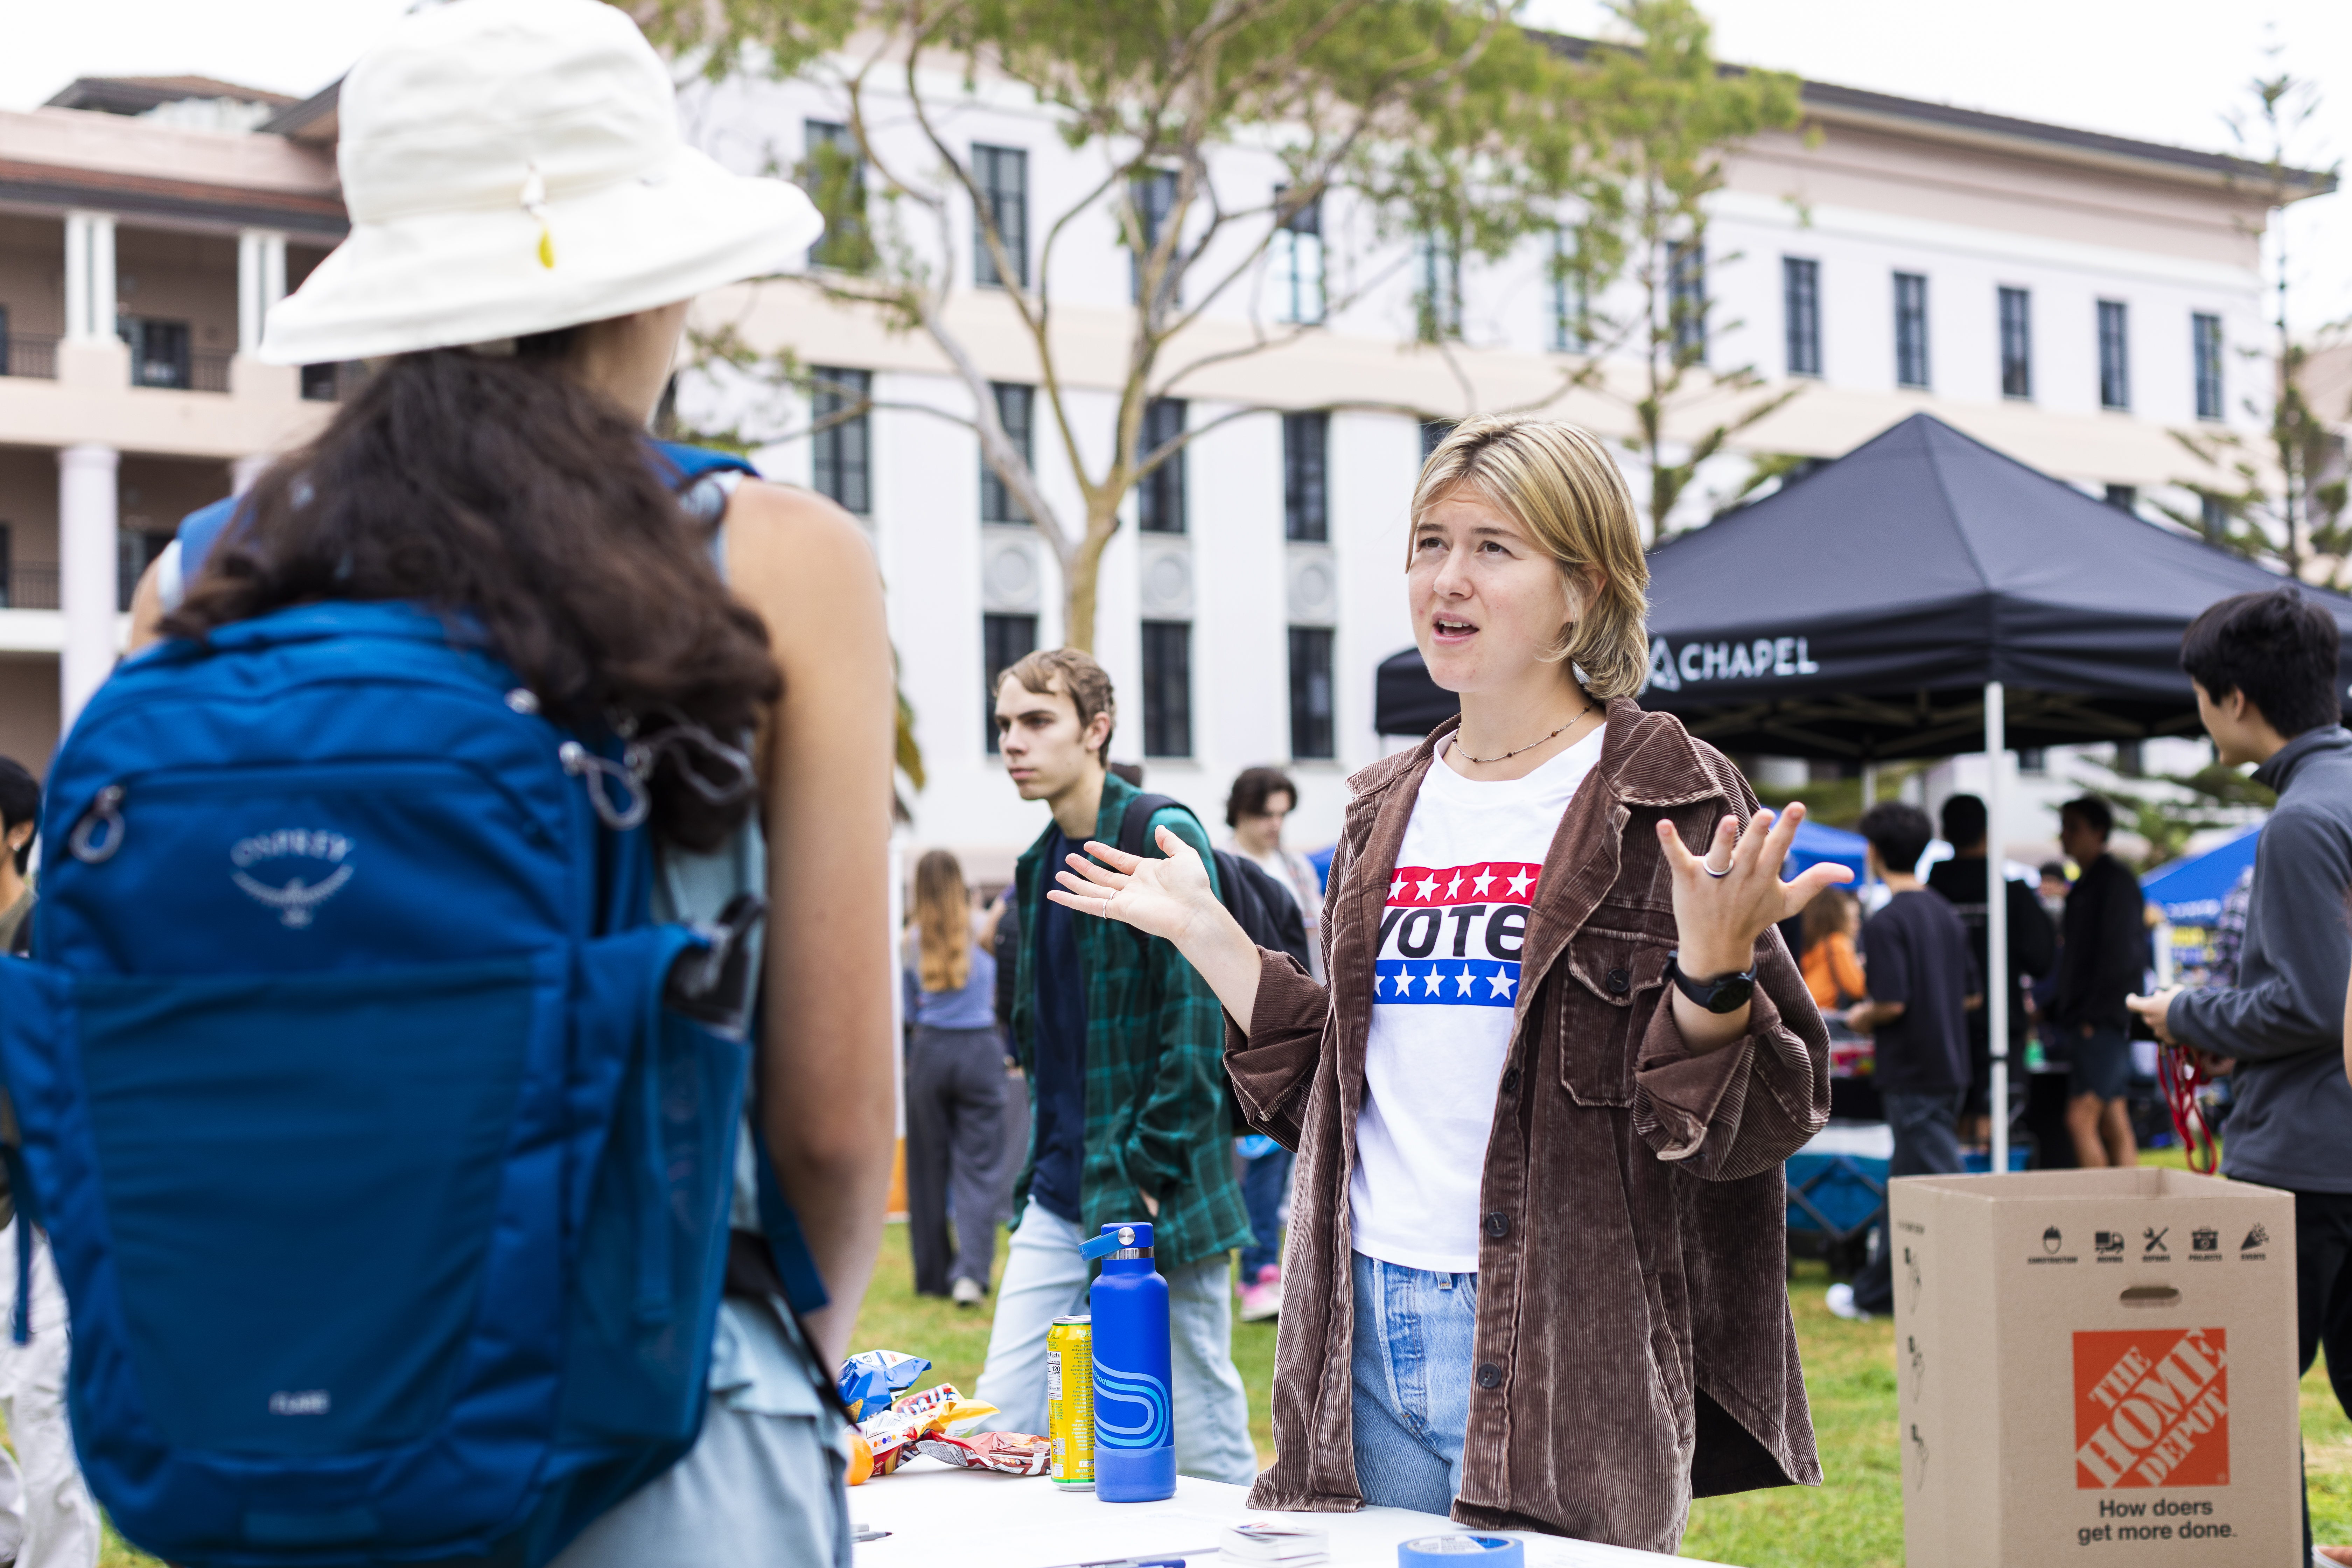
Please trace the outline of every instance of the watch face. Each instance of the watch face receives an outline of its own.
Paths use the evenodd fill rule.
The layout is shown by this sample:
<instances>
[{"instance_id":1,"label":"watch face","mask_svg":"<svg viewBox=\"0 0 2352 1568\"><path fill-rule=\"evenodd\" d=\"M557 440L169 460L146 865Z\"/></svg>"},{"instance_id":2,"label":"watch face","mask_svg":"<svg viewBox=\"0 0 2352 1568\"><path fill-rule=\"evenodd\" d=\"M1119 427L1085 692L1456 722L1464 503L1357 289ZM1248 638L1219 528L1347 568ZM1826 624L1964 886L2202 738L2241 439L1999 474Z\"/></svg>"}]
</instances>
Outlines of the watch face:
<instances>
[{"instance_id":1,"label":"watch face","mask_svg":"<svg viewBox=\"0 0 2352 1568\"><path fill-rule=\"evenodd\" d=\"M1753 980L1746 977L1735 977L1718 983L1713 989L1713 994L1706 1005L1710 1012L1720 1014L1735 1011L1750 1000L1754 985Z\"/></svg>"}]
</instances>

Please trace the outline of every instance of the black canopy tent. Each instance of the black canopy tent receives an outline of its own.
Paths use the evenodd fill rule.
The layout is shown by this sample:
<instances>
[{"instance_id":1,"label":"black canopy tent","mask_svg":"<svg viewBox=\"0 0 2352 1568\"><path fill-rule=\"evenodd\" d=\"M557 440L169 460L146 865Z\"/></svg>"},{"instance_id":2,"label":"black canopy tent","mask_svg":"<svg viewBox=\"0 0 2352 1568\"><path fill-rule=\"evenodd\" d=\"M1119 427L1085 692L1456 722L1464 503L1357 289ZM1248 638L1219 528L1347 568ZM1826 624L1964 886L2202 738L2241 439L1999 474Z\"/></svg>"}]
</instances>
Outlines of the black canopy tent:
<instances>
[{"instance_id":1,"label":"black canopy tent","mask_svg":"<svg viewBox=\"0 0 2352 1568\"><path fill-rule=\"evenodd\" d=\"M1651 552L1651 675L1642 700L1724 750L1861 762L2198 733L2193 691L2177 665L2182 631L2200 611L2231 594L2278 586L2283 579L2231 553L2147 523L1920 414L1764 500ZM1375 715L1382 733L1422 732L1455 709L1409 649L1380 666ZM2006 1103L2006 903L1990 900L1988 999L1997 1097ZM2352 656L2352 598L2314 592L2336 617ZM1989 769L1992 843L2002 843L2001 768ZM2006 1167L2007 1119L1996 1116L1996 1168ZM2352 687L2352 658L2339 671L2339 693Z\"/></svg>"}]
</instances>

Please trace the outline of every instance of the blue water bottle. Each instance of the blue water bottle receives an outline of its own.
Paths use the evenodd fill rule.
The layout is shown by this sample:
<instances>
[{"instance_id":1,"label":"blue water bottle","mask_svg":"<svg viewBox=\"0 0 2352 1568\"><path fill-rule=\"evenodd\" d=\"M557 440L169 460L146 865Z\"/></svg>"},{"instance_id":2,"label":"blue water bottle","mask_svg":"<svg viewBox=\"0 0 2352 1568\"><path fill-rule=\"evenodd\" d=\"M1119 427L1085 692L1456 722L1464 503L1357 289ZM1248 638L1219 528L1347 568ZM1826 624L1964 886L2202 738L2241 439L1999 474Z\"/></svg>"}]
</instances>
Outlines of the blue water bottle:
<instances>
[{"instance_id":1,"label":"blue water bottle","mask_svg":"<svg viewBox=\"0 0 2352 1568\"><path fill-rule=\"evenodd\" d=\"M1102 1226L1102 1234L1081 1248L1086 1258L1102 1259L1102 1269L1088 1292L1093 1321L1096 1495L1103 1502L1136 1502L1165 1500L1174 1495L1176 1478L1171 1391L1171 1363L1169 1289L1155 1269L1151 1225L1139 1223Z\"/></svg>"}]
</instances>

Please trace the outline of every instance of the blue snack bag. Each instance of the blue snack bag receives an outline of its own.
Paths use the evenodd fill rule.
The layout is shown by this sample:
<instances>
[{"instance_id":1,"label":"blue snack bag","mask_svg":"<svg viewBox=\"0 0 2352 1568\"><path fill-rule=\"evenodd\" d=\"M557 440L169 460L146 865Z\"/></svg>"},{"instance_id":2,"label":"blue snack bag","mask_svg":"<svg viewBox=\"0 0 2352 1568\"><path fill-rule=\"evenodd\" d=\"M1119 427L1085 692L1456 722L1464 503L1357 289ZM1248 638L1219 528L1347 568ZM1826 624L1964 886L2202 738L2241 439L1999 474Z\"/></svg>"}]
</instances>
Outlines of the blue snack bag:
<instances>
[{"instance_id":1,"label":"blue snack bag","mask_svg":"<svg viewBox=\"0 0 2352 1568\"><path fill-rule=\"evenodd\" d=\"M885 1349L854 1353L844 1362L837 1376L838 1392L853 1420L860 1421L888 1409L911 1384L933 1365L930 1360Z\"/></svg>"}]
</instances>

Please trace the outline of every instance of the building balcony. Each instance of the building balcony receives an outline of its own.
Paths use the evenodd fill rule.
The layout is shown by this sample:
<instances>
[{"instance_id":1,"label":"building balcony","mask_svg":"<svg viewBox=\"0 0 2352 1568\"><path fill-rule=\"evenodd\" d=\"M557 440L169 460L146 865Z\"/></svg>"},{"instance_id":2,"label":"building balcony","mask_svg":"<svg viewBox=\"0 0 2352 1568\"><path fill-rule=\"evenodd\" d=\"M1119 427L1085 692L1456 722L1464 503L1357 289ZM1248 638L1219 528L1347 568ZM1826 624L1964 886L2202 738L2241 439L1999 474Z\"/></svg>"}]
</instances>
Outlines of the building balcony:
<instances>
[{"instance_id":1,"label":"building balcony","mask_svg":"<svg viewBox=\"0 0 2352 1568\"><path fill-rule=\"evenodd\" d=\"M38 380L55 380L57 375L57 351L58 340L53 336L22 333L0 335L0 375Z\"/></svg>"}]
</instances>

